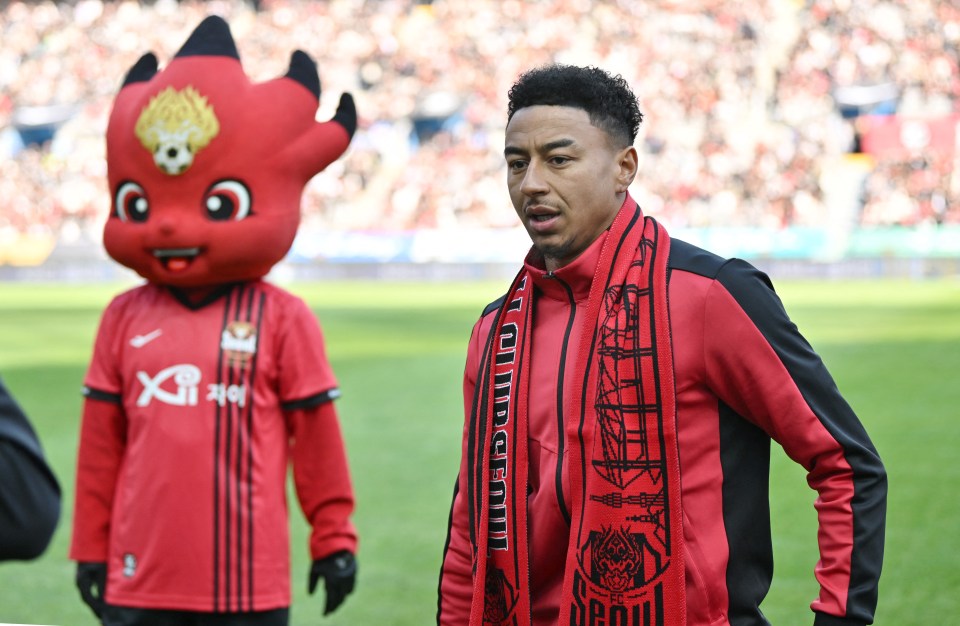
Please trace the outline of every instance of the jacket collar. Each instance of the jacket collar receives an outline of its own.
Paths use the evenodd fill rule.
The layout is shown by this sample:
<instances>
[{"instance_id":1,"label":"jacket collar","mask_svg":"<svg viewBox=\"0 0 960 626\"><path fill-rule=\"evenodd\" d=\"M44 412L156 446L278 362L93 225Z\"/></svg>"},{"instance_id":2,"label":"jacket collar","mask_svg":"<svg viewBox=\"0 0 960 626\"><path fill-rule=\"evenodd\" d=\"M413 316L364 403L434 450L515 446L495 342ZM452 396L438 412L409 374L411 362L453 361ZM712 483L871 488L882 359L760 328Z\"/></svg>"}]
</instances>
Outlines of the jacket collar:
<instances>
[{"instance_id":1,"label":"jacket collar","mask_svg":"<svg viewBox=\"0 0 960 626\"><path fill-rule=\"evenodd\" d=\"M535 248L531 248L524 262L524 267L543 296L556 300L569 301L568 288L572 290L574 301L579 302L585 300L589 295L592 282L603 243L607 237L609 230L602 233L585 251L572 262L552 272L547 273L542 256Z\"/></svg>"}]
</instances>

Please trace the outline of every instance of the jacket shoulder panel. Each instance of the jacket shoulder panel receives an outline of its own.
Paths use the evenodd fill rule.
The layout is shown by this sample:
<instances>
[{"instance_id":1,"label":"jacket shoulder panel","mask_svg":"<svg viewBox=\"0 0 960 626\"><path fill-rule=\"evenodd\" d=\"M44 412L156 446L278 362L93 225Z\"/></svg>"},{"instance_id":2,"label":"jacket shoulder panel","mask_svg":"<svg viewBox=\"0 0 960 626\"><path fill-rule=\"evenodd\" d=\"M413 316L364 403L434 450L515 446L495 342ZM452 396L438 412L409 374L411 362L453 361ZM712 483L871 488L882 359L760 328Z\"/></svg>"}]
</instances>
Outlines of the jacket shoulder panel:
<instances>
[{"instance_id":1,"label":"jacket shoulder panel","mask_svg":"<svg viewBox=\"0 0 960 626\"><path fill-rule=\"evenodd\" d=\"M704 249L679 239L670 238L670 253L668 263L668 269L690 272L714 280L728 260Z\"/></svg>"},{"instance_id":2,"label":"jacket shoulder panel","mask_svg":"<svg viewBox=\"0 0 960 626\"><path fill-rule=\"evenodd\" d=\"M504 302L506 298L506 293L503 296L492 302L487 305L482 311L481 318L484 317L500 308Z\"/></svg>"}]
</instances>

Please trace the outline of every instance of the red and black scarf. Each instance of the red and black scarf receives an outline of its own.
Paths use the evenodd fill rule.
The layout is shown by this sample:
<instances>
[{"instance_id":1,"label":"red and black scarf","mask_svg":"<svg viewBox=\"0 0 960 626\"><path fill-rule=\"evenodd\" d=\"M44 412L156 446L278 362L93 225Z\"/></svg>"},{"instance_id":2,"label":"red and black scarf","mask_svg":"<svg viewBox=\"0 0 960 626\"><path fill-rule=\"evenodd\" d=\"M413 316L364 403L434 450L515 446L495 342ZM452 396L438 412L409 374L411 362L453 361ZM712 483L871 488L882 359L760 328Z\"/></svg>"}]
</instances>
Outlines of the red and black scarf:
<instances>
[{"instance_id":1,"label":"red and black scarf","mask_svg":"<svg viewBox=\"0 0 960 626\"><path fill-rule=\"evenodd\" d=\"M628 195L602 247L583 321L594 329L585 329L576 359L574 382L565 391L565 406L574 408L565 417L572 499L571 526L559 624L595 623L654 626L686 625L682 525L673 366L666 293L669 238L662 226L644 215ZM474 587L470 625L530 625L530 606L527 522L527 442L528 388L532 323L532 282L522 269L498 312L482 361L472 413L469 445L469 502L474 563Z\"/></svg>"}]
</instances>

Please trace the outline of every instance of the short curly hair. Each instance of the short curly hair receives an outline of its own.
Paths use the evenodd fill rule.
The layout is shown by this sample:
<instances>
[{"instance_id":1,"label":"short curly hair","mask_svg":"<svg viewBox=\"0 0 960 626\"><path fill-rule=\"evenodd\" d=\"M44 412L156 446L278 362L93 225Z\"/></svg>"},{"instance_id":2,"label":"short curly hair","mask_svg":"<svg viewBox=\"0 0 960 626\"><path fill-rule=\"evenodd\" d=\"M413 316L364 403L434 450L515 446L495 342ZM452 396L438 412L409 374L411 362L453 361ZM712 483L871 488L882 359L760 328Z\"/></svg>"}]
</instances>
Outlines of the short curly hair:
<instances>
[{"instance_id":1,"label":"short curly hair","mask_svg":"<svg viewBox=\"0 0 960 626\"><path fill-rule=\"evenodd\" d=\"M643 118L636 96L622 76L615 76L599 68L557 64L551 64L532 69L522 74L508 91L508 122L518 110L537 105L551 105L575 107L586 111L592 124L626 145L633 145Z\"/></svg>"}]
</instances>

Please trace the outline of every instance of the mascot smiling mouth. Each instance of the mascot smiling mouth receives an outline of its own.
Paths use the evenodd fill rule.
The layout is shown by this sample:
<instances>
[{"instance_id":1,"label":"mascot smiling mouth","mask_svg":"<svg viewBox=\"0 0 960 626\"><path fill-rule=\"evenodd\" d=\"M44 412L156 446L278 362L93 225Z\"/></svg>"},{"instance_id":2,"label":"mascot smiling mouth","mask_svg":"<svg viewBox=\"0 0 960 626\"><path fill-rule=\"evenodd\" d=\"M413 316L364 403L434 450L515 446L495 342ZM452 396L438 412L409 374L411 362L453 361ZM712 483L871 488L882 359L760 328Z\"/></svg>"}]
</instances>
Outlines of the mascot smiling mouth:
<instances>
[{"instance_id":1,"label":"mascot smiling mouth","mask_svg":"<svg viewBox=\"0 0 960 626\"><path fill-rule=\"evenodd\" d=\"M153 254L167 270L174 272L179 272L187 269L195 258L200 254L201 250L198 246L191 248L180 248L154 249Z\"/></svg>"}]
</instances>

